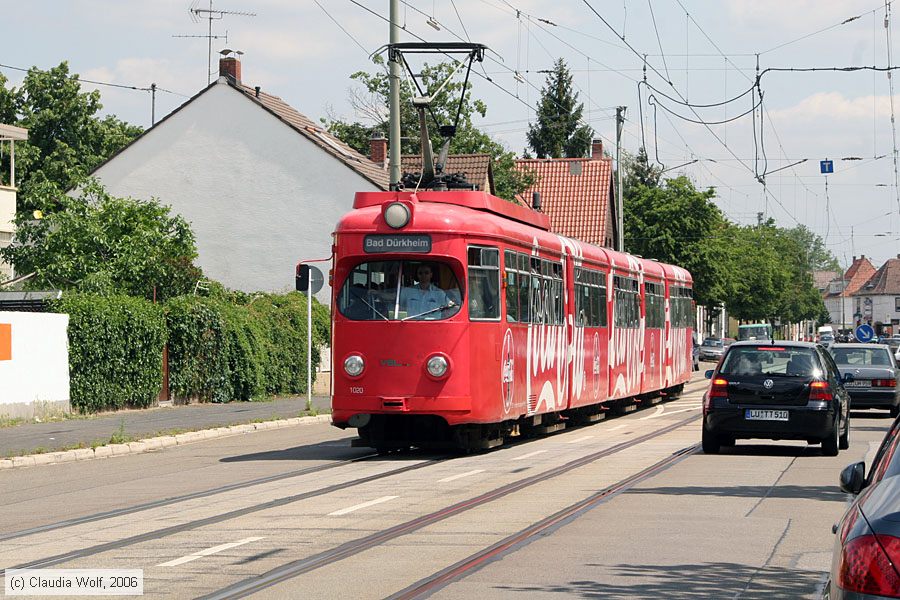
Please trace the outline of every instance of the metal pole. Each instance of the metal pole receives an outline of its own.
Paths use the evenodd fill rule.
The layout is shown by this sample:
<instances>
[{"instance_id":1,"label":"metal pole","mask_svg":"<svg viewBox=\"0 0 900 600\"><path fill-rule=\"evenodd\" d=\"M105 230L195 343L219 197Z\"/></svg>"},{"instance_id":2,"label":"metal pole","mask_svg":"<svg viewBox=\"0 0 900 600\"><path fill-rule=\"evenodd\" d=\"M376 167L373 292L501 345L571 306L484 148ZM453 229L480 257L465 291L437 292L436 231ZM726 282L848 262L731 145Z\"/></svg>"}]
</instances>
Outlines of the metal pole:
<instances>
[{"instance_id":1,"label":"metal pole","mask_svg":"<svg viewBox=\"0 0 900 600\"><path fill-rule=\"evenodd\" d=\"M151 83L151 98L152 96L151 105L151 126L155 125L155 105L156 87L156 83Z\"/></svg>"},{"instance_id":2,"label":"metal pole","mask_svg":"<svg viewBox=\"0 0 900 600\"><path fill-rule=\"evenodd\" d=\"M621 137L623 129L625 106L619 106L616 110L617 131L616 144L617 184L617 226L619 235L618 238L617 250L624 253L624 226L623 203L623 187L622 180L623 178L621 158Z\"/></svg>"},{"instance_id":3,"label":"metal pole","mask_svg":"<svg viewBox=\"0 0 900 600\"><path fill-rule=\"evenodd\" d=\"M212 18L213 0L210 0L209 7L208 34L208 66L207 71L208 79L207 83L209 84L211 81L211 65L212 39L213 39L211 31L212 23Z\"/></svg>"},{"instance_id":4,"label":"metal pole","mask_svg":"<svg viewBox=\"0 0 900 600\"><path fill-rule=\"evenodd\" d=\"M307 412L311 411L311 367L312 363L311 359L312 339L312 290L308 288L307 293L308 302L307 305L307 334L308 339L307 348L307 404L306 408Z\"/></svg>"},{"instance_id":5,"label":"metal pole","mask_svg":"<svg viewBox=\"0 0 900 600\"><path fill-rule=\"evenodd\" d=\"M389 181L391 189L396 189L400 181L401 139L400 116L400 84L401 66L389 52L390 115L389 120ZM397 24L399 17L399 0L390 0L390 29L389 38L391 44L399 43L400 28Z\"/></svg>"}]
</instances>

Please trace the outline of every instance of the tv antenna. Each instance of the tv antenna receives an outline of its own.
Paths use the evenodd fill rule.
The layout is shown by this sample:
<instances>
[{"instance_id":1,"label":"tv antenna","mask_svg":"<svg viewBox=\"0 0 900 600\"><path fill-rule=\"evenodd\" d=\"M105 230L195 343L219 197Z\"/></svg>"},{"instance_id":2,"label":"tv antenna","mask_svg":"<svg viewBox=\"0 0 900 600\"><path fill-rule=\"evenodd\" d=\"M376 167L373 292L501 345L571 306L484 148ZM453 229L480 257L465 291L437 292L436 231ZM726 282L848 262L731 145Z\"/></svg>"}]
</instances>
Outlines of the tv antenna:
<instances>
[{"instance_id":1,"label":"tv antenna","mask_svg":"<svg viewBox=\"0 0 900 600\"><path fill-rule=\"evenodd\" d=\"M209 0L209 4L208 8L199 8L200 0L194 0L189 9L191 20L196 23L200 23L203 19L208 21L208 33L205 35L174 35L171 37L182 38L206 38L208 42L207 84L211 83L212 43L212 39L224 39L227 45L228 37L227 29L224 35L213 35L212 30L212 24L214 20L222 20L226 15L231 16L245 16L252 17L257 16L256 13L239 11L221 10L213 8L213 0Z\"/></svg>"}]
</instances>

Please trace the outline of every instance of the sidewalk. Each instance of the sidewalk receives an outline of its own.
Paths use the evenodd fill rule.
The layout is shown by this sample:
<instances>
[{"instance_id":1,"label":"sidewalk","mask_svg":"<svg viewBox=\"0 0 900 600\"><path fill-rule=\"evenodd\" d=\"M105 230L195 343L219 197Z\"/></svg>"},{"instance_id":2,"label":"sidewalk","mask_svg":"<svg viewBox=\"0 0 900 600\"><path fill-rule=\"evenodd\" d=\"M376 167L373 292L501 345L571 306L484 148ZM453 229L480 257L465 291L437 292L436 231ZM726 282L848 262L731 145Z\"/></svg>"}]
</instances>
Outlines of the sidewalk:
<instances>
[{"instance_id":1,"label":"sidewalk","mask_svg":"<svg viewBox=\"0 0 900 600\"><path fill-rule=\"evenodd\" d=\"M42 453L74 447L80 444L87 448L97 443L108 444L113 436L122 437L127 441L153 437L163 433L201 430L255 422L298 417L306 411L306 396L266 401L198 404L138 410L129 410L92 417L71 419L44 423L32 423L0 428L0 459L19 455ZM330 411L330 396L313 396L312 401L313 409L321 413Z\"/></svg>"}]
</instances>

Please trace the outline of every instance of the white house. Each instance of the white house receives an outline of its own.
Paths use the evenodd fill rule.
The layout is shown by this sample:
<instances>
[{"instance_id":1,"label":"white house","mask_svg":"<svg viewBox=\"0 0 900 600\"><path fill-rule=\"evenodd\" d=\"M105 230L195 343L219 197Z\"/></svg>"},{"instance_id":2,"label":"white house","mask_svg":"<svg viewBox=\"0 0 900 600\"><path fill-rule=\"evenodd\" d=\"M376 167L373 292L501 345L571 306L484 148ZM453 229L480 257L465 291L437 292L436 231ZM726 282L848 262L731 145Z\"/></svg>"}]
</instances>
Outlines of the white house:
<instances>
[{"instance_id":1,"label":"white house","mask_svg":"<svg viewBox=\"0 0 900 600\"><path fill-rule=\"evenodd\" d=\"M339 218L351 209L355 192L388 189L388 173L384 166L361 155L277 97L241 82L241 63L234 56L220 59L220 77L93 172L113 195L144 199L155 198L189 221L196 237L199 255L197 263L208 277L234 289L249 291L282 291L293 289L295 266L301 260L326 259L331 255L332 233ZM331 294L327 284L316 298L327 303ZM327 262L318 265L325 273L329 266Z\"/></svg>"}]
</instances>

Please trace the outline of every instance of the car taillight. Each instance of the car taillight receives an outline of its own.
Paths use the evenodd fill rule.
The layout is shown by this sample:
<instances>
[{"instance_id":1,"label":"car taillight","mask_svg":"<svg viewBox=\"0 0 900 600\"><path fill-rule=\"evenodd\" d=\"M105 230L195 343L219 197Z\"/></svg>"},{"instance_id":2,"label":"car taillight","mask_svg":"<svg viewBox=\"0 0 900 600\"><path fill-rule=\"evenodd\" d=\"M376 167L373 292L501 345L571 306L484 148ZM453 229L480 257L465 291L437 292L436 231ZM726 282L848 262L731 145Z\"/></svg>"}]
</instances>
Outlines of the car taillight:
<instances>
[{"instance_id":1,"label":"car taillight","mask_svg":"<svg viewBox=\"0 0 900 600\"><path fill-rule=\"evenodd\" d=\"M715 398L728 398L727 390L728 382L725 378L716 378L711 381L710 391L709 389L708 396L710 399Z\"/></svg>"},{"instance_id":2,"label":"car taillight","mask_svg":"<svg viewBox=\"0 0 900 600\"><path fill-rule=\"evenodd\" d=\"M900 598L900 576L895 565L900 565L900 538L892 536L867 534L853 539L843 547L838 578L838 585L845 590L854 592L884 596L892 598Z\"/></svg>"},{"instance_id":3,"label":"car taillight","mask_svg":"<svg viewBox=\"0 0 900 600\"><path fill-rule=\"evenodd\" d=\"M887 387L891 388L896 387L896 379L874 379L871 383L871 387Z\"/></svg>"},{"instance_id":4,"label":"car taillight","mask_svg":"<svg viewBox=\"0 0 900 600\"><path fill-rule=\"evenodd\" d=\"M823 381L814 381L810 383L809 400L832 400L833 398L830 388L827 382Z\"/></svg>"}]
</instances>

